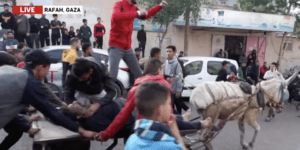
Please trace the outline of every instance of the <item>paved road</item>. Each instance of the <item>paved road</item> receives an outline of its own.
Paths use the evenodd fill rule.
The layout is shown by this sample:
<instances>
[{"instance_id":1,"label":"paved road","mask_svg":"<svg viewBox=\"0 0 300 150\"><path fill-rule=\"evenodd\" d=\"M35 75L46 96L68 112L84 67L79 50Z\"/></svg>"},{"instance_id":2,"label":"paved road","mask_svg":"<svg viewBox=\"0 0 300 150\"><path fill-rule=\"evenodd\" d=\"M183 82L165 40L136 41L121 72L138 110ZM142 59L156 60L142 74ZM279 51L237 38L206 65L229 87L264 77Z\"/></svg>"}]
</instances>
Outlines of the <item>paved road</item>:
<instances>
[{"instance_id":1,"label":"paved road","mask_svg":"<svg viewBox=\"0 0 300 150\"><path fill-rule=\"evenodd\" d=\"M264 122L264 119L267 114L267 111L264 111L264 115L258 117L258 123L260 124L261 130L258 135L254 148L256 150L300 150L300 118L297 118L297 113L298 113L293 105L287 105L282 114L276 115L275 119L270 122ZM234 121L226 124L225 128L222 131L213 141L214 148L218 150L243 150L239 143L239 132L237 123ZM11 150L31 150L32 140L28 136L28 134L24 134L22 138ZM100 142L92 142L92 146L91 150L105 150L112 142L112 140L104 143L102 146ZM254 130L250 126L246 126L246 141L249 142L253 136ZM115 149L116 150L124 150L124 145L122 140L119 140L119 143ZM0 140L1 142L6 134L2 129L0 132ZM194 108L193 110L192 118L197 116Z\"/></svg>"}]
</instances>

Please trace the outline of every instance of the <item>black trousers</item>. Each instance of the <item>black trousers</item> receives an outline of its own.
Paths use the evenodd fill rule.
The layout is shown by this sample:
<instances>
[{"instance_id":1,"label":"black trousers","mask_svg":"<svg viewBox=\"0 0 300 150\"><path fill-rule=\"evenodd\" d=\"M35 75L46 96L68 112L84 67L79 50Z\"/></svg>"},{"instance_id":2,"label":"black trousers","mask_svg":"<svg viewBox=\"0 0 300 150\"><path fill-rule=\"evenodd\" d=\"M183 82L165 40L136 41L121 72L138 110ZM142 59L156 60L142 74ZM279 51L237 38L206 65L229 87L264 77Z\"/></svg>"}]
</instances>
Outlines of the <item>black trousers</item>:
<instances>
[{"instance_id":1,"label":"black trousers","mask_svg":"<svg viewBox=\"0 0 300 150\"><path fill-rule=\"evenodd\" d=\"M33 43L30 38L30 36L28 36L25 34L16 33L15 36L15 37L18 41L20 43L25 43L25 39L26 41L26 42L28 46L29 47L33 47Z\"/></svg>"},{"instance_id":2,"label":"black trousers","mask_svg":"<svg viewBox=\"0 0 300 150\"><path fill-rule=\"evenodd\" d=\"M97 47L98 49L102 49L103 47L103 37L97 37L96 41L98 46Z\"/></svg>"},{"instance_id":3,"label":"black trousers","mask_svg":"<svg viewBox=\"0 0 300 150\"><path fill-rule=\"evenodd\" d=\"M5 138L0 145L0 150L7 150L19 141L19 140L22 136L23 132L27 132L30 128L30 126L27 120L24 118L20 116L17 116L4 127L5 132L9 133L8 134Z\"/></svg>"},{"instance_id":4,"label":"black trousers","mask_svg":"<svg viewBox=\"0 0 300 150\"><path fill-rule=\"evenodd\" d=\"M57 34L52 34L51 37L52 45L60 45L61 40L61 36Z\"/></svg>"},{"instance_id":5,"label":"black trousers","mask_svg":"<svg viewBox=\"0 0 300 150\"><path fill-rule=\"evenodd\" d=\"M174 114L178 114L181 115L182 111L183 108L186 112L189 108L181 99L176 98L176 95L172 93L172 105L174 112ZM175 105L176 107L176 112L175 109Z\"/></svg>"},{"instance_id":6,"label":"black trousers","mask_svg":"<svg viewBox=\"0 0 300 150\"><path fill-rule=\"evenodd\" d=\"M144 59L145 53L145 45L147 44L139 44L139 50L140 48L142 52L142 56Z\"/></svg>"},{"instance_id":7,"label":"black trousers","mask_svg":"<svg viewBox=\"0 0 300 150\"><path fill-rule=\"evenodd\" d=\"M89 44L91 44L90 39L82 38L81 43L82 45L86 43Z\"/></svg>"},{"instance_id":8,"label":"black trousers","mask_svg":"<svg viewBox=\"0 0 300 150\"><path fill-rule=\"evenodd\" d=\"M40 32L40 39L41 47L44 47L45 45L45 43L46 41L46 45L49 46L50 45L50 41L49 32Z\"/></svg>"}]
</instances>

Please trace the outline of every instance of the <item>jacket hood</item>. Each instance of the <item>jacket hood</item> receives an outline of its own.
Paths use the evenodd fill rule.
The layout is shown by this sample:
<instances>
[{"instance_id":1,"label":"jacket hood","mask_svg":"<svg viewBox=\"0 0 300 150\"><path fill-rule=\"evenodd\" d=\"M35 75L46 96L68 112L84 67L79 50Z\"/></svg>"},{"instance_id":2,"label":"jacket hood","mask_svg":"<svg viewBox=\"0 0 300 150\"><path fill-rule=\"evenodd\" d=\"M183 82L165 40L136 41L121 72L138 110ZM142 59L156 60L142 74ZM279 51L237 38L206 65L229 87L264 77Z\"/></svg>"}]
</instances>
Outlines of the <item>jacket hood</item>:
<instances>
[{"instance_id":1,"label":"jacket hood","mask_svg":"<svg viewBox=\"0 0 300 150\"><path fill-rule=\"evenodd\" d=\"M155 81L159 82L160 81L164 81L165 80L163 75L158 75L154 76L146 75L148 76L144 76L139 78L135 81L134 86L137 86L143 82L148 81Z\"/></svg>"}]
</instances>

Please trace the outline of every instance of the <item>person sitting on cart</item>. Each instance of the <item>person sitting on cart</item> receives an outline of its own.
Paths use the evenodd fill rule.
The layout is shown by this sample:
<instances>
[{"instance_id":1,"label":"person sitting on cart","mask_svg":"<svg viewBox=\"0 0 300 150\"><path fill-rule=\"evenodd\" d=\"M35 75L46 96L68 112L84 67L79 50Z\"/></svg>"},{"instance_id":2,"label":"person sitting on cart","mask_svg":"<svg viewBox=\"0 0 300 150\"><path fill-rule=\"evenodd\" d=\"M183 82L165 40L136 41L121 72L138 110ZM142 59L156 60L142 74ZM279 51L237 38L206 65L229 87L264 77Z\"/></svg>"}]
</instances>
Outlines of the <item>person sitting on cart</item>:
<instances>
[{"instance_id":1,"label":"person sitting on cart","mask_svg":"<svg viewBox=\"0 0 300 150\"><path fill-rule=\"evenodd\" d=\"M26 104L30 104L46 116L52 120L56 123L74 132L78 132L80 135L89 139L94 139L95 133L90 131L85 130L77 125L77 124L68 117L59 112L52 106L48 102L48 98L44 90L41 88L42 82L46 77L48 73L51 63L55 63L58 61L52 58L51 58L42 50L35 50L26 55L25 60L26 65L25 69L22 69L11 66L6 65L5 61L6 59L0 59L0 78L0 100L1 98L0 105L0 129L6 126L14 117L18 116L19 112L25 108Z\"/></svg>"}]
</instances>

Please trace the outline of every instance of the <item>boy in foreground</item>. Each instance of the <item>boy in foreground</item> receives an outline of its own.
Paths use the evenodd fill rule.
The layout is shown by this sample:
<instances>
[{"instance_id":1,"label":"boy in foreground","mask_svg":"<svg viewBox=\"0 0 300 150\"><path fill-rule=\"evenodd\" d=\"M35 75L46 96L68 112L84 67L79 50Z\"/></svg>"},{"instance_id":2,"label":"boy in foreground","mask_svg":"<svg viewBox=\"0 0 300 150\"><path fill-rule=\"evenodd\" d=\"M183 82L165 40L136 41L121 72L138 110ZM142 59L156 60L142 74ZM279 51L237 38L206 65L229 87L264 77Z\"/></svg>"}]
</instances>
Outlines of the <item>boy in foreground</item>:
<instances>
[{"instance_id":1,"label":"boy in foreground","mask_svg":"<svg viewBox=\"0 0 300 150\"><path fill-rule=\"evenodd\" d=\"M169 96L170 91L168 87L163 84L152 81L141 83L141 85L138 88L135 96L136 98L136 106L139 112L145 118L136 121L135 128L134 127L135 133L130 136L125 146L125 150L130 150L149 149L153 150L157 149L168 150L181 150L186 149L184 145L182 137L180 135L176 122L175 116L171 117L172 109L170 104L171 100L170 95ZM172 117L171 121L168 120Z\"/></svg>"}]
</instances>

